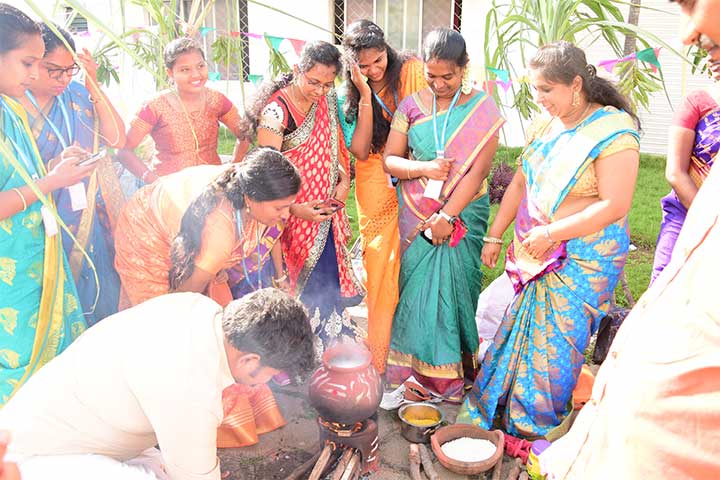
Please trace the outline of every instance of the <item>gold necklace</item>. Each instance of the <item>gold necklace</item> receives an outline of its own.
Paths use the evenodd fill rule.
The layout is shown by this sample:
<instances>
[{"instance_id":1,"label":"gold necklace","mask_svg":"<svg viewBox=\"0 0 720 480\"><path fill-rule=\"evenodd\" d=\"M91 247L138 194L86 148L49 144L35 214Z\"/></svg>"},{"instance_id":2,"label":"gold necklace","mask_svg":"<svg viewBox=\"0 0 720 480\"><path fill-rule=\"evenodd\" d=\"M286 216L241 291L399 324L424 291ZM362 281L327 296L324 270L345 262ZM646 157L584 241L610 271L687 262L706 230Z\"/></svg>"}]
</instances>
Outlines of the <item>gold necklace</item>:
<instances>
[{"instance_id":1,"label":"gold necklace","mask_svg":"<svg viewBox=\"0 0 720 480\"><path fill-rule=\"evenodd\" d=\"M197 135L191 118L179 93L176 88L174 91L182 109L188 123L194 140L195 146L195 152L199 157L199 140ZM205 99L206 92L204 92L204 101Z\"/></svg>"},{"instance_id":2,"label":"gold necklace","mask_svg":"<svg viewBox=\"0 0 720 480\"><path fill-rule=\"evenodd\" d=\"M576 127L585 119L588 112L591 106L591 102L588 102L588 103L585 109L579 118L572 127L566 127L562 121L563 120L560 120L566 130L570 130Z\"/></svg>"}]
</instances>

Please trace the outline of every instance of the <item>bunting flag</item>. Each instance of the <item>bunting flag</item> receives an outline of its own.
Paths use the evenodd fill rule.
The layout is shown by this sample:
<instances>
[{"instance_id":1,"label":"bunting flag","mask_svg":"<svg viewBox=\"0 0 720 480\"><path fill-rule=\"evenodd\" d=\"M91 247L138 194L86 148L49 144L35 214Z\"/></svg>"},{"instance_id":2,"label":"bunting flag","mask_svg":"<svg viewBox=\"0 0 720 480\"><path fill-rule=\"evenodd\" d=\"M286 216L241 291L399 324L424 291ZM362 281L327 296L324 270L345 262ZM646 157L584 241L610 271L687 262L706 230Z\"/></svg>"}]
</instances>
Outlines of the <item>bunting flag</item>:
<instances>
[{"instance_id":1,"label":"bunting flag","mask_svg":"<svg viewBox=\"0 0 720 480\"><path fill-rule=\"evenodd\" d=\"M229 33L231 37L236 38L240 36L241 32L237 31L230 31Z\"/></svg>"},{"instance_id":2,"label":"bunting flag","mask_svg":"<svg viewBox=\"0 0 720 480\"><path fill-rule=\"evenodd\" d=\"M651 64L654 73L655 72L662 67L658 59L660 48L659 47L655 48L648 48L641 51L636 54L637 59L647 63Z\"/></svg>"},{"instance_id":3,"label":"bunting flag","mask_svg":"<svg viewBox=\"0 0 720 480\"><path fill-rule=\"evenodd\" d=\"M261 83L263 79L263 75L251 74L248 75L248 80L249 80L256 86L260 83Z\"/></svg>"},{"instance_id":4,"label":"bunting flag","mask_svg":"<svg viewBox=\"0 0 720 480\"><path fill-rule=\"evenodd\" d=\"M271 44L273 49L276 51L279 51L279 47L282 42L285 38L267 35L267 37Z\"/></svg>"},{"instance_id":5,"label":"bunting flag","mask_svg":"<svg viewBox=\"0 0 720 480\"><path fill-rule=\"evenodd\" d=\"M214 30L217 30L213 27L206 27L202 26L204 27L200 27L199 31L202 36L204 37L210 32Z\"/></svg>"},{"instance_id":6,"label":"bunting flag","mask_svg":"<svg viewBox=\"0 0 720 480\"><path fill-rule=\"evenodd\" d=\"M298 56L301 54L302 49L306 43L306 41L297 39L288 39L292 45L295 52Z\"/></svg>"},{"instance_id":7,"label":"bunting flag","mask_svg":"<svg viewBox=\"0 0 720 480\"><path fill-rule=\"evenodd\" d=\"M221 80L221 74L219 71L216 71L212 72L208 72L208 79L211 81L217 81Z\"/></svg>"},{"instance_id":8,"label":"bunting flag","mask_svg":"<svg viewBox=\"0 0 720 480\"><path fill-rule=\"evenodd\" d=\"M256 33L242 32L243 35L249 38L262 39L263 39L263 35L257 34Z\"/></svg>"},{"instance_id":9,"label":"bunting flag","mask_svg":"<svg viewBox=\"0 0 720 480\"><path fill-rule=\"evenodd\" d=\"M73 36L78 37L90 37L90 32L86 30L87 31L75 32L73 35Z\"/></svg>"},{"instance_id":10,"label":"bunting flag","mask_svg":"<svg viewBox=\"0 0 720 480\"><path fill-rule=\"evenodd\" d=\"M488 70L496 75L502 82L506 83L510 82L510 78L509 73L507 70L488 67L487 70Z\"/></svg>"}]
</instances>

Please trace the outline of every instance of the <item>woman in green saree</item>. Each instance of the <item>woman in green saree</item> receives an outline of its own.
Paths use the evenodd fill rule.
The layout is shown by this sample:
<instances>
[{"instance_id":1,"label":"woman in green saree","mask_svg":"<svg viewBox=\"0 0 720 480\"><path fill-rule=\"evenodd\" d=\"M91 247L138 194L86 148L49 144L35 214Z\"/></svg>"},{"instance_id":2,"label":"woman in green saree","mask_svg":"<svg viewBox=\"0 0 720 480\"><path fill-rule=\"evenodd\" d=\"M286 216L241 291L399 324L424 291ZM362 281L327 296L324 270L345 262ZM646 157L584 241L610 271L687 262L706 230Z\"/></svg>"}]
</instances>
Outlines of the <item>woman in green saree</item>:
<instances>
[{"instance_id":1,"label":"woman in green saree","mask_svg":"<svg viewBox=\"0 0 720 480\"><path fill-rule=\"evenodd\" d=\"M475 312L482 277L479 253L482 248L489 210L486 179L498 144L498 132L504 121L491 97L462 82L468 61L464 40L460 34L448 29L438 29L429 33L425 40L423 55L425 74L429 87L404 99L395 114L386 146L384 164L387 171L398 179L399 223L401 244L400 299L394 317L386 377L391 385L398 385L412 375L422 384L451 401L459 402L462 396L465 376L472 378L477 367L478 336L475 324Z\"/></svg>"},{"instance_id":2,"label":"woman in green saree","mask_svg":"<svg viewBox=\"0 0 720 480\"><path fill-rule=\"evenodd\" d=\"M86 328L55 219L57 214L50 193L60 188L75 184L90 174L95 166L79 166L79 162L89 154L78 147L69 147L45 169L32 136L23 108L9 97L22 96L31 79L38 77L38 61L43 57L44 46L38 25L16 8L0 3L0 98L0 406L4 404L26 379L65 348ZM44 197L42 202L38 201L38 194Z\"/></svg>"}]
</instances>

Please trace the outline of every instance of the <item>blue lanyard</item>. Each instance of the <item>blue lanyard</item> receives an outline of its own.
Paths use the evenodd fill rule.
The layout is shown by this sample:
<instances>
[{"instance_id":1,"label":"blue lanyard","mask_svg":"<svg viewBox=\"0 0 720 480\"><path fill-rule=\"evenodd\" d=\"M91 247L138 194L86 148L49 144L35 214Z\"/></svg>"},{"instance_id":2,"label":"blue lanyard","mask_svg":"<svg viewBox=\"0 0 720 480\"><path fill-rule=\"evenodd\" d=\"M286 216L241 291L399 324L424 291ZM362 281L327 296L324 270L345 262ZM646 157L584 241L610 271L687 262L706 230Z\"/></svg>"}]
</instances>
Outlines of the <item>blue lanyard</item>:
<instances>
[{"instance_id":1,"label":"blue lanyard","mask_svg":"<svg viewBox=\"0 0 720 480\"><path fill-rule=\"evenodd\" d=\"M33 180L38 180L40 177L37 167L32 160L28 158L25 152L11 136L5 135L5 136L12 144L17 154L20 158L25 166L26 170ZM25 132L25 128L19 124L16 114L10 108L2 98L0 98L0 103L7 112L16 129L20 132ZM28 145L31 150L33 145Z\"/></svg>"},{"instance_id":2,"label":"blue lanyard","mask_svg":"<svg viewBox=\"0 0 720 480\"><path fill-rule=\"evenodd\" d=\"M29 89L25 91L26 96L53 131L64 149L68 148L72 142L73 136L72 125L69 118L69 114L65 105L63 102L56 98L54 99L59 104L61 112L68 134L68 140L66 142L63 136L57 127L41 109L39 105Z\"/></svg>"},{"instance_id":3,"label":"blue lanyard","mask_svg":"<svg viewBox=\"0 0 720 480\"><path fill-rule=\"evenodd\" d=\"M373 91L373 95L375 99L384 111L388 114L391 120L394 115L394 114L375 91ZM398 99L397 92L394 92L394 98L395 106L397 109L398 103Z\"/></svg>"},{"instance_id":4,"label":"blue lanyard","mask_svg":"<svg viewBox=\"0 0 720 480\"><path fill-rule=\"evenodd\" d=\"M247 284L254 290L262 289L262 282L260 264L259 266L260 258L260 251L259 238L257 244L257 259L258 263L257 272L257 287L250 282L249 275L246 265L244 253L244 249L241 249L242 263L243 270L244 274L244 279ZM235 209L235 214L237 226L237 231L240 239L242 242L244 238L243 231L243 224L241 216L239 209Z\"/></svg>"},{"instance_id":5,"label":"blue lanyard","mask_svg":"<svg viewBox=\"0 0 720 480\"><path fill-rule=\"evenodd\" d=\"M441 136L438 136L437 119L437 106L436 97L433 93L432 121L433 119L433 130L436 148L436 158L444 158L444 149L446 141L446 132L451 113L457 102L460 96L461 89L458 89L455 94L447 110L443 125Z\"/></svg>"}]
</instances>

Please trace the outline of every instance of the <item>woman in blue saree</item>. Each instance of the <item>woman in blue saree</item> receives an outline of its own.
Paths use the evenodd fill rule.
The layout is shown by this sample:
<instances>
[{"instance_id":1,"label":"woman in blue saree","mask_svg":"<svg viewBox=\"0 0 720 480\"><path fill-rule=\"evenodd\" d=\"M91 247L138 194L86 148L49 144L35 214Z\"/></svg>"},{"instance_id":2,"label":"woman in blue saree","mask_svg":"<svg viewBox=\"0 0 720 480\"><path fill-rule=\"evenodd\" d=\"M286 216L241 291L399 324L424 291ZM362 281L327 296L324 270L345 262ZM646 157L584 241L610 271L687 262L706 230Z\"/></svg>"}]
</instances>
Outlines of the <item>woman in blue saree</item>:
<instances>
[{"instance_id":1,"label":"woman in blue saree","mask_svg":"<svg viewBox=\"0 0 720 480\"><path fill-rule=\"evenodd\" d=\"M400 180L398 186L400 251L399 302L394 316L386 373L387 382L394 387L413 375L422 384L450 401L459 402L462 398L465 377L473 378L477 367L478 334L475 324L475 312L482 276L479 254L490 213L486 179L498 142L498 132L504 121L491 97L462 83L468 60L464 40L460 34L448 29L438 29L429 33L425 40L423 55L425 76L429 87L412 94L401 102L394 116L385 151L385 169ZM438 195L429 194L434 181Z\"/></svg>"},{"instance_id":2,"label":"woman in blue saree","mask_svg":"<svg viewBox=\"0 0 720 480\"><path fill-rule=\"evenodd\" d=\"M24 111L11 97L20 97L31 80L37 77L39 61L43 54L44 48L38 25L16 8L0 3L0 70L4 73L0 78L0 407L38 369L67 347L86 328L74 284L67 273L69 269L58 230L51 191L77 183L93 171L94 166L79 166L78 162L87 156L87 152L77 147L70 147L57 158L48 173L43 165L30 131Z\"/></svg>"},{"instance_id":3,"label":"woman in blue saree","mask_svg":"<svg viewBox=\"0 0 720 480\"><path fill-rule=\"evenodd\" d=\"M124 123L99 87L96 78L97 66L86 49L76 55L86 72L85 86L71 79L80 69L72 54L53 30L47 24L40 24L45 46L45 54L39 65L39 77L30 84L30 89L17 99L24 107L42 159L46 165L69 145L77 145L95 154L103 145L121 148L125 142ZM77 288L87 323L91 325L117 311L120 291L120 280L114 268L113 226L124 200L118 179L108 156L99 160L96 172L79 186L60 189L53 193L60 216L76 238L74 242L67 233L63 231L63 244ZM74 51L75 47L72 37L64 30L55 26ZM82 199L73 198L73 190L78 191Z\"/></svg>"},{"instance_id":4,"label":"woman in blue saree","mask_svg":"<svg viewBox=\"0 0 720 480\"><path fill-rule=\"evenodd\" d=\"M472 391L464 402L456 421L491 428L498 413L508 434L532 437L543 436L562 421L572 410L571 396L584 360L584 352L591 336L609 310L611 296L625 263L629 244L627 214L630 208L639 163L637 121L626 99L606 80L597 77L594 67L587 65L584 52L567 41L543 46L531 61L531 83L537 91L537 100L553 118L542 118L531 128L528 145L521 155L521 165L506 192L497 215L489 231L482 254L483 264L493 268L498 258L504 232L515 219L515 236L508 250L506 268L516 292L491 347L486 354Z\"/></svg>"}]
</instances>

